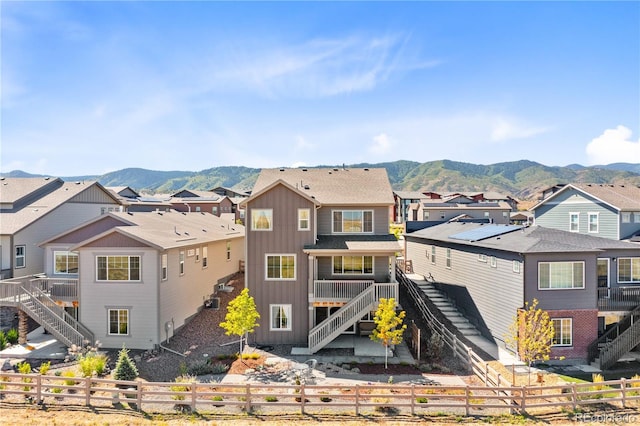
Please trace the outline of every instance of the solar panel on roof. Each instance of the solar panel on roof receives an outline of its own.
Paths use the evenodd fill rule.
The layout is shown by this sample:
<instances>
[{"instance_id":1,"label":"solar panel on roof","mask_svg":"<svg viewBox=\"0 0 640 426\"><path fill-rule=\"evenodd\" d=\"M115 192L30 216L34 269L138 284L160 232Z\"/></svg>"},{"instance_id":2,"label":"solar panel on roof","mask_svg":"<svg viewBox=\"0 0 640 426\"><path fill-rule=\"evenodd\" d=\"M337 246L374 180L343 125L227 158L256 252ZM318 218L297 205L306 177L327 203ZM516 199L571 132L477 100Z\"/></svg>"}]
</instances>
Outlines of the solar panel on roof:
<instances>
[{"instance_id":1,"label":"solar panel on roof","mask_svg":"<svg viewBox=\"0 0 640 426\"><path fill-rule=\"evenodd\" d=\"M469 241L469 242L478 241L511 232L523 228L523 226L517 225L486 225L474 229L462 232L449 236L449 238L454 239Z\"/></svg>"},{"instance_id":2,"label":"solar panel on roof","mask_svg":"<svg viewBox=\"0 0 640 426\"><path fill-rule=\"evenodd\" d=\"M155 198L145 197L138 197L138 200L142 202L161 202L161 200Z\"/></svg>"}]
</instances>

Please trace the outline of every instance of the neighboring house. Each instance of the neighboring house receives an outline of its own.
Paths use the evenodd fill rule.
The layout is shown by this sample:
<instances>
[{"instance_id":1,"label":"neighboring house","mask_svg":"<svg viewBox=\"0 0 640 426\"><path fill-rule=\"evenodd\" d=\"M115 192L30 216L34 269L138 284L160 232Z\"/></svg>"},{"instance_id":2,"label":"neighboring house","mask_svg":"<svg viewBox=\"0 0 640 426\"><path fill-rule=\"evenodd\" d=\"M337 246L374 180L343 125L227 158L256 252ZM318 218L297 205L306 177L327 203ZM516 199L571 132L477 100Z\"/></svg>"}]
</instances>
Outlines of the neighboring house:
<instances>
[{"instance_id":1,"label":"neighboring house","mask_svg":"<svg viewBox=\"0 0 640 426\"><path fill-rule=\"evenodd\" d=\"M303 168L262 169L249 199L242 202L247 212L246 261L246 286L254 298L261 317L261 326L254 332L256 342L264 344L290 344L302 346L297 353L314 353L343 333L355 334L363 323L371 324L371 311L375 310L380 298L397 297L398 285L395 276L395 255L402 249L394 235L389 233L390 214L394 199L385 169Z\"/></svg>"},{"instance_id":2,"label":"neighboring house","mask_svg":"<svg viewBox=\"0 0 640 426\"><path fill-rule=\"evenodd\" d=\"M415 273L432 277L435 285L453 300L460 311L473 323L483 335L504 348L506 336L518 310L535 299L539 300L539 307L549 313L556 330L551 357L563 357L574 362L592 361L598 353L590 354L591 348L601 332L640 304L640 245L535 226L527 227L520 226L453 222L435 226L405 235L405 257L411 261ZM624 352L628 351L639 343L628 342ZM636 337L640 337L640 327L634 331Z\"/></svg>"},{"instance_id":3,"label":"neighboring house","mask_svg":"<svg viewBox=\"0 0 640 426\"><path fill-rule=\"evenodd\" d=\"M171 203L174 209L185 212L208 212L216 216L235 221L242 219L235 200L225 195L219 195L210 191L188 190L182 190L172 195Z\"/></svg>"},{"instance_id":4,"label":"neighboring house","mask_svg":"<svg viewBox=\"0 0 640 426\"><path fill-rule=\"evenodd\" d=\"M206 213L181 213L173 211L149 213L110 213L44 241L46 278L37 280L41 300L50 300L65 307L80 323L89 341L99 340L105 348L113 348L152 349L173 336L174 331L182 326L203 307L203 302L216 292L217 286L239 271L244 257L244 227ZM66 342L63 335L62 342L73 343L73 335ZM38 318L46 328L47 319Z\"/></svg>"},{"instance_id":5,"label":"neighboring house","mask_svg":"<svg viewBox=\"0 0 640 426\"><path fill-rule=\"evenodd\" d=\"M409 217L409 211L413 209L415 210L415 205L420 203L421 200L428 197L420 191L393 191L394 199L393 220L397 223L404 223L410 220L417 220Z\"/></svg>"},{"instance_id":6,"label":"neighboring house","mask_svg":"<svg viewBox=\"0 0 640 426\"><path fill-rule=\"evenodd\" d=\"M107 212L121 210L122 206L115 195L96 182L65 182L58 178L14 178L2 177L0 181L0 248L1 270L0 274L4 278L42 273L44 264L44 250L37 244L43 240Z\"/></svg>"},{"instance_id":7,"label":"neighboring house","mask_svg":"<svg viewBox=\"0 0 640 426\"><path fill-rule=\"evenodd\" d=\"M545 198L531 209L534 214L534 223L541 226L618 240L640 240L640 187L632 185L576 184L569 184L562 187Z\"/></svg>"},{"instance_id":8,"label":"neighboring house","mask_svg":"<svg viewBox=\"0 0 640 426\"><path fill-rule=\"evenodd\" d=\"M222 196L226 196L232 198L247 198L250 194L250 192L239 192L235 190L226 187L220 186L219 186L210 190L210 191Z\"/></svg>"},{"instance_id":9,"label":"neighboring house","mask_svg":"<svg viewBox=\"0 0 640 426\"><path fill-rule=\"evenodd\" d=\"M132 212L144 212L165 211L169 211L172 207L168 197L164 198L161 196L155 196L140 194L128 186L120 186L118 187L108 187L106 188L116 195L124 206L125 211Z\"/></svg>"},{"instance_id":10,"label":"neighboring house","mask_svg":"<svg viewBox=\"0 0 640 426\"><path fill-rule=\"evenodd\" d=\"M526 211L519 211L515 212L510 212L510 224L521 225L529 225L533 224L534 217L532 212Z\"/></svg>"}]
</instances>

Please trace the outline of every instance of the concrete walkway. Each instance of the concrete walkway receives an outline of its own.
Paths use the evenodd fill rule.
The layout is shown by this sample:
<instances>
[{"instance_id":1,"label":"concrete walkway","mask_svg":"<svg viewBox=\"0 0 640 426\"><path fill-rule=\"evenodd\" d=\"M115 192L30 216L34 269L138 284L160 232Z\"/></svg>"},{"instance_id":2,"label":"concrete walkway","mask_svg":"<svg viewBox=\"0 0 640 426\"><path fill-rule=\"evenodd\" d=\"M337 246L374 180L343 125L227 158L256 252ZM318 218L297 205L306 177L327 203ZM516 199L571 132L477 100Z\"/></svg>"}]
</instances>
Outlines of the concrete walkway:
<instances>
[{"instance_id":1,"label":"concrete walkway","mask_svg":"<svg viewBox=\"0 0 640 426\"><path fill-rule=\"evenodd\" d=\"M28 359L63 359L68 355L67 347L59 342L50 334L46 334L42 327L38 327L27 335L27 343L22 345L14 345L5 349L0 352L0 358L10 360L11 366Z\"/></svg>"}]
</instances>

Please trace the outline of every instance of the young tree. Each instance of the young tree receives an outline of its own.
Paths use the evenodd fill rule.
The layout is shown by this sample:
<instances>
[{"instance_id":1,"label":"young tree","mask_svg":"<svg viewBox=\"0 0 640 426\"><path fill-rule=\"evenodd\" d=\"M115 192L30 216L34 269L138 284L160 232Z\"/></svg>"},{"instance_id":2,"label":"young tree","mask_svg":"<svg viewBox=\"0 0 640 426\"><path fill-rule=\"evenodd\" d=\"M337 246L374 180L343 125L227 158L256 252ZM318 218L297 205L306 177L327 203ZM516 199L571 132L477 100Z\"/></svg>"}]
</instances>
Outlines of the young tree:
<instances>
[{"instance_id":1,"label":"young tree","mask_svg":"<svg viewBox=\"0 0 640 426\"><path fill-rule=\"evenodd\" d=\"M377 326L372 332L369 339L382 343L385 349L385 369L388 368L387 362L388 358L388 346L402 343L402 336L407 326L402 324L404 318L406 314L404 310L396 314L396 302L394 298L385 299L381 298L377 309L374 316L374 322Z\"/></svg>"},{"instance_id":2,"label":"young tree","mask_svg":"<svg viewBox=\"0 0 640 426\"><path fill-rule=\"evenodd\" d=\"M119 353L118 359L115 366L114 373L114 380L122 380L131 381L135 380L138 375L137 369L135 365L129 356L128 350L123 346Z\"/></svg>"},{"instance_id":3,"label":"young tree","mask_svg":"<svg viewBox=\"0 0 640 426\"><path fill-rule=\"evenodd\" d=\"M227 309L227 313L225 317L225 321L218 324L226 330L226 335L238 335L240 338L240 355L243 351L243 336L247 333L253 333L255 327L260 325L256 322L260 317L255 305L254 298L250 296L247 287L235 298L229 302Z\"/></svg>"},{"instance_id":4,"label":"young tree","mask_svg":"<svg viewBox=\"0 0 640 426\"><path fill-rule=\"evenodd\" d=\"M532 303L525 302L524 309L519 310L517 315L510 327L509 334L505 339L508 344L516 346L520 360L528 364L529 383L530 385L530 369L533 362L549 360L550 356L552 341L555 332L553 324L547 312L538 307L538 300L534 299Z\"/></svg>"}]
</instances>

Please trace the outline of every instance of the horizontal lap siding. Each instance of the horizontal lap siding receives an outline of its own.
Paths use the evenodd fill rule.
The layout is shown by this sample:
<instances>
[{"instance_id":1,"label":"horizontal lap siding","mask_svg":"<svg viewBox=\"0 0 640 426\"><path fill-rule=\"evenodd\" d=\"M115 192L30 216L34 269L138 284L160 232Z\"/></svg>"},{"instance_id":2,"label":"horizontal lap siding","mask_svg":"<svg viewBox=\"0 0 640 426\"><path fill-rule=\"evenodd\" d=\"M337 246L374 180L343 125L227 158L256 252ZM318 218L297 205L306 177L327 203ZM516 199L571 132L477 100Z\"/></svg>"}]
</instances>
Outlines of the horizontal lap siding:
<instances>
[{"instance_id":1,"label":"horizontal lap siding","mask_svg":"<svg viewBox=\"0 0 640 426\"><path fill-rule=\"evenodd\" d=\"M407 259L412 261L415 273L427 276L431 274L436 282L444 289L459 298L459 302L467 315L472 315L482 331L491 335L497 343L502 344L516 315L516 310L523 305L523 274L512 272L512 260L519 258L507 253L485 251L477 248L468 248L471 252L462 251L452 247L452 269L446 269L446 247L440 246L436 247L436 265L431 264L431 260L426 258L426 250L431 250L430 243L423 240L407 238ZM497 259L497 268L491 268L488 258L486 263L478 261L478 253L483 253L488 256L495 255Z\"/></svg>"},{"instance_id":2,"label":"horizontal lap siding","mask_svg":"<svg viewBox=\"0 0 640 426\"><path fill-rule=\"evenodd\" d=\"M308 256L302 252L303 245L314 243L314 205L308 200L282 186L277 186L248 203L246 221L247 260L246 284L255 300L260 316L260 327L256 327L255 341L259 343L280 344L301 344L306 346L309 327L308 294ZM265 253L280 254L296 254L296 280L266 281L265 276ZM292 304L292 331L270 331L270 304ZM251 211L257 208L273 208L273 231L252 231L251 226ZM298 208L309 208L311 212L311 231L298 231Z\"/></svg>"}]
</instances>

